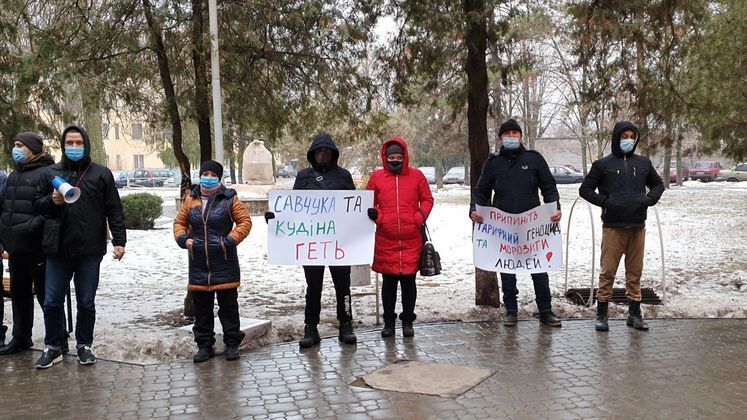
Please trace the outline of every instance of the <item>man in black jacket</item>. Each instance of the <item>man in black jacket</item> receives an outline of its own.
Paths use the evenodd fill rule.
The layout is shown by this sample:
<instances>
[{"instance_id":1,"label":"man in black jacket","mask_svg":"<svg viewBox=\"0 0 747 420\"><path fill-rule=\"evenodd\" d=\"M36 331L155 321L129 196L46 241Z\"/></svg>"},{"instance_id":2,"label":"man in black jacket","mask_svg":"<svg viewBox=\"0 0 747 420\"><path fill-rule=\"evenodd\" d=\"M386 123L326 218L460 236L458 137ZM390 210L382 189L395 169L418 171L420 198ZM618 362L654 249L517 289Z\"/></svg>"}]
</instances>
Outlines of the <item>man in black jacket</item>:
<instances>
[{"instance_id":1,"label":"man in black jacket","mask_svg":"<svg viewBox=\"0 0 747 420\"><path fill-rule=\"evenodd\" d=\"M40 181L47 167L54 164L53 158L44 152L42 138L35 133L25 132L15 136L12 157L15 163L15 169L8 177L0 208L0 233L3 245L9 254L9 268L12 286L11 291L13 314L13 338L8 344L0 348L0 355L10 355L33 347L32 330L34 319L34 290L40 307L44 304L45 288L45 257L40 246L45 218L34 211L34 203Z\"/></svg>"},{"instance_id":2,"label":"man in black jacket","mask_svg":"<svg viewBox=\"0 0 747 420\"><path fill-rule=\"evenodd\" d=\"M310 167L301 170L296 177L293 189L298 190L356 190L351 174L345 169L338 166L339 152L330 134L319 134L314 139L307 153L307 157ZM304 336L299 342L300 347L307 348L319 343L320 337L317 327L320 319L322 286L323 287L324 266L303 266L307 286L305 312L305 325ZM337 305L337 318L340 322L339 331L339 340L346 344L354 344L357 340L352 328L352 316L350 284L350 278L351 270L350 266L329 266L336 293ZM275 217L274 213L268 211L265 216L266 221Z\"/></svg>"},{"instance_id":3,"label":"man in black jacket","mask_svg":"<svg viewBox=\"0 0 747 420\"><path fill-rule=\"evenodd\" d=\"M555 181L543 156L538 152L524 148L522 141L522 129L515 120L509 119L500 126L498 135L501 141L501 146L498 154L491 155L484 165L474 192L474 199L470 211L470 218L476 223L483 223L483 217L475 211L475 204L483 206L492 206L509 213L521 213L541 205L537 191L541 192L545 203L557 202L557 212L551 217L551 222L559 222L561 218L559 195ZM561 321L552 311L548 273L536 273L531 275L534 287L537 307L540 313L540 321L547 325L558 327L562 325ZM507 313L504 324L508 326L516 326L518 308L517 297L516 274L500 273L503 292L503 298Z\"/></svg>"},{"instance_id":4,"label":"man in black jacket","mask_svg":"<svg viewBox=\"0 0 747 420\"><path fill-rule=\"evenodd\" d=\"M85 130L78 126L69 126L62 132L62 162L50 167L40 185L41 193L34 206L37 210L51 219L59 222L59 229L54 229L54 223L46 223L42 245L46 257L46 294L43 308L46 328L45 349L36 364L37 368L47 368L62 360L60 349L66 340L63 302L70 280L73 275L77 301L76 346L79 362L84 365L95 363L95 357L91 351L95 318L95 306L94 301L98 285L100 264L107 248L106 237L107 221L111 232L114 258L120 260L125 254L126 233L122 205L110 170L93 162L90 157L90 141ZM51 181L57 175L81 190L80 198L72 204L66 204L61 194L51 186Z\"/></svg>"},{"instance_id":5,"label":"man in black jacket","mask_svg":"<svg viewBox=\"0 0 747 420\"><path fill-rule=\"evenodd\" d=\"M642 274L645 238L645 221L647 217L647 209L657 203L664 191L663 182L648 158L634 153L639 139L638 127L627 121L621 121L614 126L611 142L612 153L593 163L590 171L579 189L579 195L592 204L602 207L603 232L601 248L601 268L599 279L596 331L608 331L608 302L612 295L613 284L621 256L625 255L626 294L629 300L629 313L627 325L640 330L647 330L648 326L643 320L640 305L641 301L640 280Z\"/></svg>"}]
</instances>

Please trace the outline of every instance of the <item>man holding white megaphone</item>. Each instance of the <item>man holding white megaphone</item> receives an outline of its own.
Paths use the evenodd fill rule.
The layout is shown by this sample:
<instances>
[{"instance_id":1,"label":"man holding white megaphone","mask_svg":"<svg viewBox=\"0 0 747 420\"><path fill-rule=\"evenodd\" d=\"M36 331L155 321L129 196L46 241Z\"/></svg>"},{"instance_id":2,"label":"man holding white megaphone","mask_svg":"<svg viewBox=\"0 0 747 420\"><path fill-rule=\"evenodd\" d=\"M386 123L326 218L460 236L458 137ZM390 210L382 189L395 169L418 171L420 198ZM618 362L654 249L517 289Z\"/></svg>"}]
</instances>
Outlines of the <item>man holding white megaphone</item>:
<instances>
[{"instance_id":1,"label":"man holding white megaphone","mask_svg":"<svg viewBox=\"0 0 747 420\"><path fill-rule=\"evenodd\" d=\"M59 176L55 176L52 181L52 184L56 191L62 195L64 202L68 204L72 204L80 198L81 193L79 188L72 186Z\"/></svg>"},{"instance_id":2,"label":"man holding white megaphone","mask_svg":"<svg viewBox=\"0 0 747 420\"><path fill-rule=\"evenodd\" d=\"M126 232L121 201L110 170L92 161L90 157L90 141L85 130L78 126L69 126L63 131L61 144L63 156L60 162L49 167L40 187L41 192L34 204L35 209L46 216L42 245L46 258L46 294L43 307L46 331L44 351L36 364L36 368L48 368L62 360L61 349L66 341L64 310L64 299L72 277L74 282L77 302L77 321L75 329L77 355L81 365L95 364L96 359L91 350L95 318L95 297L99 281L100 264L107 249L106 235L107 223L111 232L114 258L120 260L125 254Z\"/></svg>"}]
</instances>

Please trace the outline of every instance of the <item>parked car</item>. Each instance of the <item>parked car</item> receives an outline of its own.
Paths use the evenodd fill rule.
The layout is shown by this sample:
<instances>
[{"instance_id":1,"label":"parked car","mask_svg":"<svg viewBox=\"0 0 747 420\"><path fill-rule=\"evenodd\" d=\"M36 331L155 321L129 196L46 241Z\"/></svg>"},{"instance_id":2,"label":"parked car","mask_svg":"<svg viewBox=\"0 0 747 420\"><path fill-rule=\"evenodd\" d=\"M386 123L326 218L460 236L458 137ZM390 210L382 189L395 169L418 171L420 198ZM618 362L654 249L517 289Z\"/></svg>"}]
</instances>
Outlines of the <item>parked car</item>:
<instances>
[{"instance_id":1,"label":"parked car","mask_svg":"<svg viewBox=\"0 0 747 420\"><path fill-rule=\"evenodd\" d=\"M285 166L277 169L276 174L276 178L292 178L296 177L297 173L297 172L292 166L288 165Z\"/></svg>"},{"instance_id":2,"label":"parked car","mask_svg":"<svg viewBox=\"0 0 747 420\"><path fill-rule=\"evenodd\" d=\"M169 178L169 174L168 170L150 169L144 169L140 168L133 171L130 181L130 186L151 187L163 187L165 180Z\"/></svg>"},{"instance_id":3,"label":"parked car","mask_svg":"<svg viewBox=\"0 0 747 420\"><path fill-rule=\"evenodd\" d=\"M435 169L434 167L420 167L419 170L423 173L427 180L429 184L436 184Z\"/></svg>"},{"instance_id":4,"label":"parked car","mask_svg":"<svg viewBox=\"0 0 747 420\"><path fill-rule=\"evenodd\" d=\"M133 175L129 172L125 171L120 171L116 172L113 172L114 179L116 188L122 188L128 185L128 179Z\"/></svg>"},{"instance_id":5,"label":"parked car","mask_svg":"<svg viewBox=\"0 0 747 420\"><path fill-rule=\"evenodd\" d=\"M453 167L447 171L443 178L443 184L458 184L463 185L465 182L465 174L464 167Z\"/></svg>"},{"instance_id":6,"label":"parked car","mask_svg":"<svg viewBox=\"0 0 747 420\"><path fill-rule=\"evenodd\" d=\"M738 164L731 168L722 170L716 180L719 181L727 181L732 182L743 181L747 181L747 162L743 162Z\"/></svg>"},{"instance_id":7,"label":"parked car","mask_svg":"<svg viewBox=\"0 0 747 420\"><path fill-rule=\"evenodd\" d=\"M550 170L552 174L555 179L556 183L561 184L569 184L580 183L584 180L584 175L580 172L573 170L566 166L551 166Z\"/></svg>"},{"instance_id":8,"label":"parked car","mask_svg":"<svg viewBox=\"0 0 747 420\"><path fill-rule=\"evenodd\" d=\"M689 177L693 180L700 180L704 182L708 182L713 181L718 177L721 171L722 167L719 161L698 161L695 165L690 171Z\"/></svg>"},{"instance_id":9,"label":"parked car","mask_svg":"<svg viewBox=\"0 0 747 420\"><path fill-rule=\"evenodd\" d=\"M670 161L670 183L676 182L676 177L677 173L676 166L676 161ZM681 177L684 182L689 179L690 173L689 169L686 164L682 163L681 172ZM657 167L657 172L663 179L664 175L664 167L663 163Z\"/></svg>"}]
</instances>

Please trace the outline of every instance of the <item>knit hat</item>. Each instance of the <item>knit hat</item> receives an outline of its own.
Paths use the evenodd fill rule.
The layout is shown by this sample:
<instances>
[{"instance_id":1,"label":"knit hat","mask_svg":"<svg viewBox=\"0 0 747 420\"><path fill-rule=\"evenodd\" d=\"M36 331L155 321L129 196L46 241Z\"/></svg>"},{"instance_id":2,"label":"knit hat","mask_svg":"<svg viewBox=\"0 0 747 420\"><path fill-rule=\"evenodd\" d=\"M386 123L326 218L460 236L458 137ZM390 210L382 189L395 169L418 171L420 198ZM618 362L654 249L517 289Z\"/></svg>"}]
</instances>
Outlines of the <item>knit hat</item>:
<instances>
[{"instance_id":1,"label":"knit hat","mask_svg":"<svg viewBox=\"0 0 747 420\"><path fill-rule=\"evenodd\" d=\"M223 166L218 162L213 160L209 160L202 163L200 167L200 176L206 171L212 171L217 175L220 180L223 176Z\"/></svg>"},{"instance_id":2,"label":"knit hat","mask_svg":"<svg viewBox=\"0 0 747 420\"><path fill-rule=\"evenodd\" d=\"M35 156L43 151L43 141L41 137L35 133L31 132L25 132L18 134L15 138L15 140L20 142L26 146Z\"/></svg>"},{"instance_id":3,"label":"knit hat","mask_svg":"<svg viewBox=\"0 0 747 420\"><path fill-rule=\"evenodd\" d=\"M522 130L520 126L517 121L513 119L510 119L501 124L498 135L499 137L504 133L508 131L517 131L523 134Z\"/></svg>"},{"instance_id":4,"label":"knit hat","mask_svg":"<svg viewBox=\"0 0 747 420\"><path fill-rule=\"evenodd\" d=\"M395 142L394 142L387 146L386 152L386 156L388 156L394 154L403 154L404 156L404 150L401 145Z\"/></svg>"}]
</instances>

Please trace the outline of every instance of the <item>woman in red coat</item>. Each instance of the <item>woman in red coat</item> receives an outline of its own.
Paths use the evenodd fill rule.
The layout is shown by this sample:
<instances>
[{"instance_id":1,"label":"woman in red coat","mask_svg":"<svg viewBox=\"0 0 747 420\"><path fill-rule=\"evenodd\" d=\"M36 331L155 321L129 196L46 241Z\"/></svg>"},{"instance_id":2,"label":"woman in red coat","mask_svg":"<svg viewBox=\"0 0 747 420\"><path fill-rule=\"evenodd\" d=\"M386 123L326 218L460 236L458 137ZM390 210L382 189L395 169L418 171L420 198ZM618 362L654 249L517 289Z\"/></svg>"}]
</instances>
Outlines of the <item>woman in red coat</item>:
<instances>
[{"instance_id":1,"label":"woman in red coat","mask_svg":"<svg viewBox=\"0 0 747 420\"><path fill-rule=\"evenodd\" d=\"M368 215L377 225L373 270L383 275L382 298L385 324L381 334L383 338L393 336L396 318L395 307L397 296L397 283L400 283L402 291L402 312L399 318L402 322L403 336L410 337L414 335L413 322L416 317L414 310L416 298L415 278L418 271L421 252L423 244L422 227L431 211L434 202L426 177L416 168L409 167L409 158L406 144L400 137L385 141L382 147L381 154L384 169L374 171L366 188L374 191L374 208L368 209Z\"/></svg>"}]
</instances>

